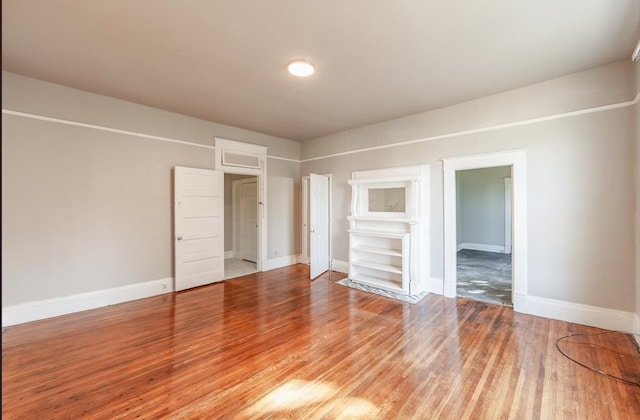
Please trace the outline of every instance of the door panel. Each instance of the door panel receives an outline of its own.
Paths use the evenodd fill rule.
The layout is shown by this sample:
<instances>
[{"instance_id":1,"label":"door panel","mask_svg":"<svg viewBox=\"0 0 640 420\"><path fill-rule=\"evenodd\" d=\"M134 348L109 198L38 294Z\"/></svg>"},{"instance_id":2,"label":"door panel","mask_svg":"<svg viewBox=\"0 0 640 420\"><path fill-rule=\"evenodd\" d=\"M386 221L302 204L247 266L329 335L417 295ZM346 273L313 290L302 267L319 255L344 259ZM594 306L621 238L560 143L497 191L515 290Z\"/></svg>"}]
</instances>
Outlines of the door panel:
<instances>
[{"instance_id":1,"label":"door panel","mask_svg":"<svg viewBox=\"0 0 640 420\"><path fill-rule=\"evenodd\" d=\"M329 178L325 176L310 174L309 204L310 246L310 275L311 279L315 278L329 269Z\"/></svg>"},{"instance_id":2,"label":"door panel","mask_svg":"<svg viewBox=\"0 0 640 420\"><path fill-rule=\"evenodd\" d=\"M240 247L241 258L255 263L257 259L258 225L257 212L257 181L249 181L247 182L242 182L240 186L240 194L239 207L240 211L239 230Z\"/></svg>"},{"instance_id":3,"label":"door panel","mask_svg":"<svg viewBox=\"0 0 640 420\"><path fill-rule=\"evenodd\" d=\"M174 175L175 237L175 290L182 290L212 283L224 279L224 224L223 199L222 195L223 187L223 173L218 171L180 167L176 167Z\"/></svg>"}]
</instances>

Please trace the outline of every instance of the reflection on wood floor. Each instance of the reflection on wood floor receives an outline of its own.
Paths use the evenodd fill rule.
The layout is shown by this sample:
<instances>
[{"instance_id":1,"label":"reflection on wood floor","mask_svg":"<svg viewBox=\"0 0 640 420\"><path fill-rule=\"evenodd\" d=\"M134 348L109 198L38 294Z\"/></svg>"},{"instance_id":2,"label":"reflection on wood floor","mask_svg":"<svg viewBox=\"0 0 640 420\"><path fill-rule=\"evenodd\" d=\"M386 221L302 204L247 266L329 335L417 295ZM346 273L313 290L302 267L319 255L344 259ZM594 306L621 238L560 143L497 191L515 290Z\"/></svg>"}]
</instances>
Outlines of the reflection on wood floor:
<instances>
[{"instance_id":1,"label":"reflection on wood floor","mask_svg":"<svg viewBox=\"0 0 640 420\"><path fill-rule=\"evenodd\" d=\"M566 359L555 348L555 339L569 333L602 331L597 329L515 313L509 308L460 298L452 300L431 294L413 305L334 284L344 275L328 273L310 283L307 265L298 265L203 287L13 327L6 330L3 337L3 419L50 418L250 418L270 416L277 418L453 418L457 419L534 418L640 418L640 388L594 373ZM598 345L615 353L630 340L605 340Z\"/></svg>"}]
</instances>

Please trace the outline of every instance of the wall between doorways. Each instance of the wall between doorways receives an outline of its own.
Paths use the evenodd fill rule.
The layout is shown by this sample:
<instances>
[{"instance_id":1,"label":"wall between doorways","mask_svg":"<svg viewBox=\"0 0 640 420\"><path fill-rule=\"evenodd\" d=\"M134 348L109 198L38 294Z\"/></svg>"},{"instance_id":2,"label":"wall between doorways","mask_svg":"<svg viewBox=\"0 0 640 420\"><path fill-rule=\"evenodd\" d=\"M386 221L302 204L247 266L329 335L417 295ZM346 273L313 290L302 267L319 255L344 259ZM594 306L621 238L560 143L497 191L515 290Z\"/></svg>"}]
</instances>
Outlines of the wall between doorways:
<instances>
[{"instance_id":1,"label":"wall between doorways","mask_svg":"<svg viewBox=\"0 0 640 420\"><path fill-rule=\"evenodd\" d=\"M355 129L302 143L302 176L311 173L333 173L333 258L340 261L348 260L347 216L349 212L350 191L347 182L353 171L422 164L431 165L431 277L442 280L443 276L443 197L442 158L523 149L527 153L528 238L528 294L550 302L565 302L623 312L625 317L635 312L634 257L634 212L635 132L634 113L635 95L633 66L627 61L619 62L492 96L428 112Z\"/></svg>"},{"instance_id":2,"label":"wall between doorways","mask_svg":"<svg viewBox=\"0 0 640 420\"><path fill-rule=\"evenodd\" d=\"M296 203L296 186L299 182L299 143L152 108L9 73L3 71L2 162L2 294L3 316L6 309L41 302L73 306L64 300L71 296L103 303L115 300L94 299L100 290L121 300L167 291L173 272L173 166L184 166L214 169L213 135L268 146L268 187L283 196L269 201L267 220L274 242L269 241L267 257L299 254L299 228L295 218L290 217L295 210L282 211L283 202ZM80 304L74 307L86 309L87 305ZM287 234L276 235L279 230Z\"/></svg>"}]
</instances>

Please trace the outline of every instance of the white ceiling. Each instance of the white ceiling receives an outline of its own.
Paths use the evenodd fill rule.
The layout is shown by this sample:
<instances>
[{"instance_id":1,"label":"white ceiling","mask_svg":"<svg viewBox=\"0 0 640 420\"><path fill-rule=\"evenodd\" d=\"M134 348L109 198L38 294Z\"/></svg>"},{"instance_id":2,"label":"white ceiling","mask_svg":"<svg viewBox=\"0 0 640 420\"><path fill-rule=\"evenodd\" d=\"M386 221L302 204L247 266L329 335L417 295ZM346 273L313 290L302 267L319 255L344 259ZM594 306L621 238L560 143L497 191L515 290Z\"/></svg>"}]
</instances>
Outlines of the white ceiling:
<instances>
[{"instance_id":1,"label":"white ceiling","mask_svg":"<svg viewBox=\"0 0 640 420\"><path fill-rule=\"evenodd\" d=\"M99 0L2 0L2 64L4 70L179 113L300 141L360 126L420 112L550 79L629 57L640 34L640 0L318 0L187 0ZM316 64L316 74L306 79L296 79L286 72L286 63L294 58L307 58Z\"/></svg>"}]
</instances>

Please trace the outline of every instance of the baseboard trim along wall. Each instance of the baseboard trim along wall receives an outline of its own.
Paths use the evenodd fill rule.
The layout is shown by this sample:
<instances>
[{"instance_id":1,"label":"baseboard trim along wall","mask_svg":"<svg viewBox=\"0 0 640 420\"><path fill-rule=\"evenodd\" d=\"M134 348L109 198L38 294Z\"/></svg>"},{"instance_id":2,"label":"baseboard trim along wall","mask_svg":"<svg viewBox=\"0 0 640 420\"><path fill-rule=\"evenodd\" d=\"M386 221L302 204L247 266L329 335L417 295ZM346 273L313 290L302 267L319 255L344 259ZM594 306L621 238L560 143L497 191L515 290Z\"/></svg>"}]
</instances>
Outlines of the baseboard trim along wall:
<instances>
[{"instance_id":1,"label":"baseboard trim along wall","mask_svg":"<svg viewBox=\"0 0 640 420\"><path fill-rule=\"evenodd\" d=\"M234 257L234 253L231 249L231 251L224 251L224 259L230 259Z\"/></svg>"},{"instance_id":2,"label":"baseboard trim along wall","mask_svg":"<svg viewBox=\"0 0 640 420\"><path fill-rule=\"evenodd\" d=\"M338 260L334 259L331 264L331 270L337 272L348 274L348 269L349 265L347 261Z\"/></svg>"},{"instance_id":3,"label":"baseboard trim along wall","mask_svg":"<svg viewBox=\"0 0 640 420\"><path fill-rule=\"evenodd\" d=\"M295 254L297 255L292 255L275 258L271 259L263 260L262 267L262 271L267 271L288 266L297 264L302 258L300 254Z\"/></svg>"},{"instance_id":4,"label":"baseboard trim along wall","mask_svg":"<svg viewBox=\"0 0 640 420\"><path fill-rule=\"evenodd\" d=\"M2 308L2 327L9 326L38 320L82 311L149 297L173 291L173 277L113 288L94 291L38 301L29 302Z\"/></svg>"},{"instance_id":5,"label":"baseboard trim along wall","mask_svg":"<svg viewBox=\"0 0 640 420\"><path fill-rule=\"evenodd\" d=\"M435 278L431 277L427 286L426 290L430 293L441 295L444 295L444 284L443 279Z\"/></svg>"},{"instance_id":6,"label":"baseboard trim along wall","mask_svg":"<svg viewBox=\"0 0 640 420\"><path fill-rule=\"evenodd\" d=\"M634 313L586 305L540 297L532 296L519 297L523 302L520 312L527 314L590 326L616 331L620 331L637 334L640 333L640 327L634 319L638 316Z\"/></svg>"},{"instance_id":7,"label":"baseboard trim along wall","mask_svg":"<svg viewBox=\"0 0 640 420\"><path fill-rule=\"evenodd\" d=\"M457 250L459 251L464 249L469 250L475 250L480 251L500 253L504 253L505 249L504 246L498 245L494 245L474 243L462 243L458 245Z\"/></svg>"}]
</instances>

